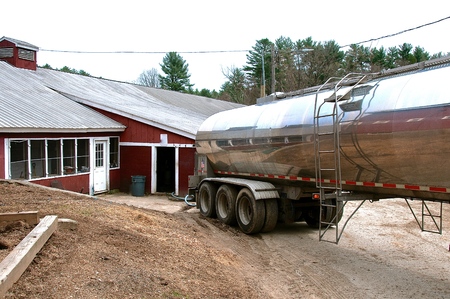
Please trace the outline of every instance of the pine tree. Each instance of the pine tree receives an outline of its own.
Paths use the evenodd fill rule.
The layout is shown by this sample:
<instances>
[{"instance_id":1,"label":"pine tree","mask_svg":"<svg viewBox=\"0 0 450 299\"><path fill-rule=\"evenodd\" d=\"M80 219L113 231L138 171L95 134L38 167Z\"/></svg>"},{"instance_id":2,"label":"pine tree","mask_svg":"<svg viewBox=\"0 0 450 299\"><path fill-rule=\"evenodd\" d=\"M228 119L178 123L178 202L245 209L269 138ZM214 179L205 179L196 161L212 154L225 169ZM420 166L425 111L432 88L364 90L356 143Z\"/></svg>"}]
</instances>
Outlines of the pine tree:
<instances>
[{"instance_id":1,"label":"pine tree","mask_svg":"<svg viewBox=\"0 0 450 299\"><path fill-rule=\"evenodd\" d=\"M188 72L188 65L184 59L181 56L175 52L170 52L163 58L163 62L164 63L160 64L162 71L167 75L165 76L159 75L159 77L161 88L175 91L186 92L192 89L193 84L190 84L190 75Z\"/></svg>"}]
</instances>

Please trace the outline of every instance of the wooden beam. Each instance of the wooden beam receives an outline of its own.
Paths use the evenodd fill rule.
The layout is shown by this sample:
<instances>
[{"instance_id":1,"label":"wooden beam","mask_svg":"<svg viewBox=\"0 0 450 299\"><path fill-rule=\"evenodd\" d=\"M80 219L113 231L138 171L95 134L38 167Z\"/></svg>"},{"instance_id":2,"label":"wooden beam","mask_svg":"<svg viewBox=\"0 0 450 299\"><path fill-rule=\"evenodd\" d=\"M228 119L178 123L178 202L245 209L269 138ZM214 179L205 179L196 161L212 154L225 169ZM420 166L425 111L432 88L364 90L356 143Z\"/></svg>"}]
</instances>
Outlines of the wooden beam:
<instances>
[{"instance_id":1,"label":"wooden beam","mask_svg":"<svg viewBox=\"0 0 450 299\"><path fill-rule=\"evenodd\" d=\"M13 250L0 264L0 298L3 298L11 286L18 280L37 254L57 228L58 220L58 216L45 216L40 222Z\"/></svg>"},{"instance_id":2,"label":"wooden beam","mask_svg":"<svg viewBox=\"0 0 450 299\"><path fill-rule=\"evenodd\" d=\"M0 214L0 222L6 221L9 222L22 220L26 222L31 225L35 225L39 223L38 211L21 211L23 212L1 213Z\"/></svg>"}]
</instances>

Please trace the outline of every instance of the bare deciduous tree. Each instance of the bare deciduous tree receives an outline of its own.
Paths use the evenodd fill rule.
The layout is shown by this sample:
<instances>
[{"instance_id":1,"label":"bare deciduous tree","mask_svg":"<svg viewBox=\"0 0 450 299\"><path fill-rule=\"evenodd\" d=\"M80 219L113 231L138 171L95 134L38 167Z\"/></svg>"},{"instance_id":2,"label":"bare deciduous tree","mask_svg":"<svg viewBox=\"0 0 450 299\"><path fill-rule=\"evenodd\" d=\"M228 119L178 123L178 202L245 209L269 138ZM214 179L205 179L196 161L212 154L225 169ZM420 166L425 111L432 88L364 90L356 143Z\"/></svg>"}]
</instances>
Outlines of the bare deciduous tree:
<instances>
[{"instance_id":1,"label":"bare deciduous tree","mask_svg":"<svg viewBox=\"0 0 450 299\"><path fill-rule=\"evenodd\" d=\"M160 86L159 76L158 72L155 68L151 68L153 69L143 71L140 75L137 80L137 83L146 86L150 87L159 88Z\"/></svg>"}]
</instances>

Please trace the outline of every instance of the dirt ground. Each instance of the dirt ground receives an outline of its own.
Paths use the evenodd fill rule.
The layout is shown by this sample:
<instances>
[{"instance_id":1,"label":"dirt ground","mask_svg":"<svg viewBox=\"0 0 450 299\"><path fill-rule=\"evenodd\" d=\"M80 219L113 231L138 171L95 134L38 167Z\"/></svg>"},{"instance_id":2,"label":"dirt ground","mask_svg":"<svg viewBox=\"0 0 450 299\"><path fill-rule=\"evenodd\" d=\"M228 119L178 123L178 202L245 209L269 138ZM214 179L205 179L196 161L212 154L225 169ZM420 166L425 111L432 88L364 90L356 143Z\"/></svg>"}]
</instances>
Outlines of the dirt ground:
<instances>
[{"instance_id":1,"label":"dirt ground","mask_svg":"<svg viewBox=\"0 0 450 299\"><path fill-rule=\"evenodd\" d=\"M387 200L372 203L366 202L350 221L338 245L327 242L319 242L318 231L302 223L278 226L273 232L249 236L242 233L235 227L227 227L216 220L203 218L196 209L181 202L155 196L135 198L121 194L113 194L91 197L9 181L0 181L0 212L39 210L40 216L53 215L78 221L77 230L57 230L19 280L6 294L6 298L425 298L450 298L450 205L444 203L443 220L443 235L421 232L403 199ZM0 223L0 259L4 258L32 228L21 222L9 224ZM354 202L346 210L346 216L353 210ZM418 202L413 202L415 209L420 212Z\"/></svg>"}]
</instances>

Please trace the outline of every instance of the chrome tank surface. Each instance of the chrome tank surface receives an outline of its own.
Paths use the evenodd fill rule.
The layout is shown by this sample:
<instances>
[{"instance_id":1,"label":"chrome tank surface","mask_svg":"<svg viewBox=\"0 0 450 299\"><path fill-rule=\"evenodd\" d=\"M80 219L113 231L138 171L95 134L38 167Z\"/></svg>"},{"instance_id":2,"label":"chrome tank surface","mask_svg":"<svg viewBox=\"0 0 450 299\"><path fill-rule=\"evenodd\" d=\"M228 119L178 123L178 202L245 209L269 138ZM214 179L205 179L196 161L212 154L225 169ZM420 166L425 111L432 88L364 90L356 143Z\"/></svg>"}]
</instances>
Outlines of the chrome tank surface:
<instances>
[{"instance_id":1,"label":"chrome tank surface","mask_svg":"<svg viewBox=\"0 0 450 299\"><path fill-rule=\"evenodd\" d=\"M437 67L389 77L382 77L363 84L352 90L348 99L339 102L341 175L343 180L355 182L343 189L383 193L395 195L450 200L450 196L446 189L450 187L450 90L448 83L450 76L450 65L443 65ZM207 155L214 170L244 174L315 177L314 136L314 112L316 93L279 100L264 104L245 107L218 113L207 119L199 128L196 139L198 153ZM395 186L387 191L383 188L363 186L361 182L375 182ZM421 186L439 187L445 191L438 194L421 190ZM319 104L332 95L333 91L328 90L318 93ZM415 185L417 190L400 190L395 188L396 184ZM351 88L346 86L337 93L345 93ZM324 109L331 111L333 104L325 104ZM320 128L325 128L331 124L322 123Z\"/></svg>"}]
</instances>

